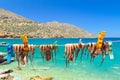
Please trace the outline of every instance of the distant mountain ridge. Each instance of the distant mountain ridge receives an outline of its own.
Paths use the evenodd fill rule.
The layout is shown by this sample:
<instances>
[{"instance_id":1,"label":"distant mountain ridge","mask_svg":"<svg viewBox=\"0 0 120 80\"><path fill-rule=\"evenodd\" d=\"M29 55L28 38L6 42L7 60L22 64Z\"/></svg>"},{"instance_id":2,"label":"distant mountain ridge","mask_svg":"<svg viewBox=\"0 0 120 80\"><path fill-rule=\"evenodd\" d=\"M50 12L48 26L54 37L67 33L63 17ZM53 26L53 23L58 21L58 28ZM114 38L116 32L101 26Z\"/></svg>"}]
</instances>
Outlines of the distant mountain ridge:
<instances>
[{"instance_id":1,"label":"distant mountain ridge","mask_svg":"<svg viewBox=\"0 0 120 80\"><path fill-rule=\"evenodd\" d=\"M96 37L96 35L90 33L73 25L64 23L57 22L57 21L42 23L35 22L33 21L18 15L9 11L2 9L0 9L0 30L1 34L0 32L0 37L6 37L15 38L19 38L21 35L26 33L26 35L27 33L29 37L36 38L76 38L80 37L84 38L89 37L89 38L94 37Z\"/></svg>"},{"instance_id":2,"label":"distant mountain ridge","mask_svg":"<svg viewBox=\"0 0 120 80\"><path fill-rule=\"evenodd\" d=\"M16 21L22 22L23 21L29 21L29 20L21 16L9 11L2 9L0 9L0 20L3 19L11 20Z\"/></svg>"}]
</instances>

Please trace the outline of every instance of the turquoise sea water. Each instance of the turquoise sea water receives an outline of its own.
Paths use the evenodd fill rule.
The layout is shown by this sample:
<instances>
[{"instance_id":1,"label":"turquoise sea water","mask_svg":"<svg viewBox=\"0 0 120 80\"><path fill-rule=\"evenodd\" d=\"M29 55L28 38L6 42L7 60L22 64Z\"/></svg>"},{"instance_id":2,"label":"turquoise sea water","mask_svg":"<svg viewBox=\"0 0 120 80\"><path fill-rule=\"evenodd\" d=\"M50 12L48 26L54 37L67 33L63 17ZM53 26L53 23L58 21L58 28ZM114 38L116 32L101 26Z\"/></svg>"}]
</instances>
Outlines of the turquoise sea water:
<instances>
[{"instance_id":1,"label":"turquoise sea water","mask_svg":"<svg viewBox=\"0 0 120 80\"><path fill-rule=\"evenodd\" d=\"M24 69L20 71L14 70L15 72L12 74L17 76L23 80L29 80L30 76L40 75L43 76L52 76L54 80L120 80L120 42L113 42L113 51L115 59L114 60L110 60L109 57L109 55L107 56L102 66L100 66L101 58L102 58L101 55L95 58L94 62L92 63L90 63L90 56L88 60L86 57L86 55L83 55L83 59L81 63L80 58L80 56L78 56L77 61L71 62L69 68L66 68L66 66L64 56L64 46L59 46L58 49L57 53L57 57L56 61L52 62L53 61L46 62L45 60L44 64L41 58L40 53L40 52L39 48L36 48L34 58L33 65L34 63L34 68L36 68L37 69L33 71L31 68L30 63L28 63L28 65L22 68ZM67 43L78 43L79 39L78 38L74 38L50 39L41 39L37 38L35 39L29 39L29 43L32 44L40 45L43 44L51 44L55 42L53 41L58 41L58 45L63 45ZM0 42L5 42L13 44L22 44L22 40L20 39L0 39ZM17 63L16 61L8 65L0 65L0 68L4 69L8 68L9 69L15 69L17 65ZM95 42L98 40L95 38L85 38L81 40L83 41L81 42L86 43L91 42ZM120 40L120 38L105 38L105 41L113 41ZM0 52L7 52L7 51L6 47L0 47ZM49 70L42 70L43 67L49 67ZM25 75L20 75L23 74Z\"/></svg>"}]
</instances>

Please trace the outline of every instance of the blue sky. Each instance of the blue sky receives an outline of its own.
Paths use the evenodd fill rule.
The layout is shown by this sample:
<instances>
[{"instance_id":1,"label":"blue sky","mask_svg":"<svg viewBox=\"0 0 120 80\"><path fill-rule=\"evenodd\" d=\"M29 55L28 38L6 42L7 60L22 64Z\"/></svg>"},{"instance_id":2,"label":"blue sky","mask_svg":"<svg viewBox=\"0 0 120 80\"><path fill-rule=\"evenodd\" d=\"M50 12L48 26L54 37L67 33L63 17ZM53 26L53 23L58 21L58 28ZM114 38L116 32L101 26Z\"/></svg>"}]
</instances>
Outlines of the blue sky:
<instances>
[{"instance_id":1,"label":"blue sky","mask_svg":"<svg viewBox=\"0 0 120 80\"><path fill-rule=\"evenodd\" d=\"M120 37L120 1L118 0L0 0L0 8L4 8L5 9L16 13L32 20L39 22L46 22L57 21L65 23L69 23L77 26L94 34L97 34L103 30L106 30L107 34L106 36L109 37Z\"/></svg>"}]
</instances>

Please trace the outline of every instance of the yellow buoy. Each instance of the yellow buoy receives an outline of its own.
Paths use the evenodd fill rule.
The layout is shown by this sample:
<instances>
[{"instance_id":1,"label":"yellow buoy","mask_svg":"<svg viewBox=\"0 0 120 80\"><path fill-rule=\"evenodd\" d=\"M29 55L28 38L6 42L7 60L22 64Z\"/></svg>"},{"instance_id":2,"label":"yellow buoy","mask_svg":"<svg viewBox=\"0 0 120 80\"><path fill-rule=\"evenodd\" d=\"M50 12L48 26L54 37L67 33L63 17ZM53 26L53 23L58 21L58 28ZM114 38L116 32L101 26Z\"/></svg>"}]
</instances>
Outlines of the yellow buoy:
<instances>
[{"instance_id":1,"label":"yellow buoy","mask_svg":"<svg viewBox=\"0 0 120 80\"><path fill-rule=\"evenodd\" d=\"M29 50L28 45L28 41L27 36L28 35L25 34L21 35L21 37L22 41L23 39L24 46L24 50L27 51Z\"/></svg>"},{"instance_id":2,"label":"yellow buoy","mask_svg":"<svg viewBox=\"0 0 120 80\"><path fill-rule=\"evenodd\" d=\"M98 39L97 44L97 48L101 48L102 46L103 41L106 34L106 31L102 31L102 32L98 34Z\"/></svg>"}]
</instances>

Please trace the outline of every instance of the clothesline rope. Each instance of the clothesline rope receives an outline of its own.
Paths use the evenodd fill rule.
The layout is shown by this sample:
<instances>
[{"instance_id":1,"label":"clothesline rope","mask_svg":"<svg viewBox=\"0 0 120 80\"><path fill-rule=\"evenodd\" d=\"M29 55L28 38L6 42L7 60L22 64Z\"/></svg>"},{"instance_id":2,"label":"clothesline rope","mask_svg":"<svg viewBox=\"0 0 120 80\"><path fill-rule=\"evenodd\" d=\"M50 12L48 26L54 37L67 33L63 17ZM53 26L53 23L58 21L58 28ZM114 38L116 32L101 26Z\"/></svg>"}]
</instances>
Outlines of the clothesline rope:
<instances>
[{"instance_id":1,"label":"clothesline rope","mask_svg":"<svg viewBox=\"0 0 120 80\"><path fill-rule=\"evenodd\" d=\"M120 40L115 40L117 41L109 41L112 42L120 42ZM57 46L66 46L63 44L59 45ZM75 43L70 43L71 44L77 44ZM40 46L41 44L40 45L36 45L36 46ZM85 43L83 44L87 44L89 43ZM48 44L44 44L42 45L46 45ZM68 43L68 44L69 44L69 43Z\"/></svg>"},{"instance_id":2,"label":"clothesline rope","mask_svg":"<svg viewBox=\"0 0 120 80\"><path fill-rule=\"evenodd\" d=\"M50 45L48 44L38 44L40 45L32 44L37 46L44 45ZM120 40L116 40L114 41L110 41L111 42L120 42ZM87 43L82 43L84 44L93 43L95 42L89 42ZM66 46L63 44L59 44L61 45L57 45L60 46ZM66 43L69 44L77 44L75 43ZM78 43L79 43L79 42L78 41ZM109 42L109 41L108 41L108 42Z\"/></svg>"},{"instance_id":3,"label":"clothesline rope","mask_svg":"<svg viewBox=\"0 0 120 80\"><path fill-rule=\"evenodd\" d=\"M50 45L48 44L39 44L41 45L37 45L35 46L46 45ZM66 46L64 45L57 45L60 46Z\"/></svg>"}]
</instances>

